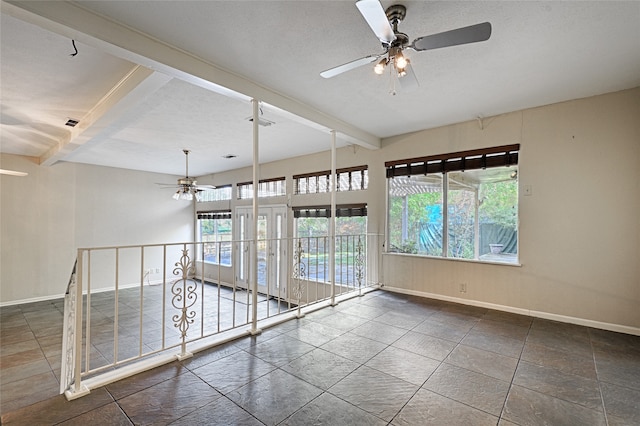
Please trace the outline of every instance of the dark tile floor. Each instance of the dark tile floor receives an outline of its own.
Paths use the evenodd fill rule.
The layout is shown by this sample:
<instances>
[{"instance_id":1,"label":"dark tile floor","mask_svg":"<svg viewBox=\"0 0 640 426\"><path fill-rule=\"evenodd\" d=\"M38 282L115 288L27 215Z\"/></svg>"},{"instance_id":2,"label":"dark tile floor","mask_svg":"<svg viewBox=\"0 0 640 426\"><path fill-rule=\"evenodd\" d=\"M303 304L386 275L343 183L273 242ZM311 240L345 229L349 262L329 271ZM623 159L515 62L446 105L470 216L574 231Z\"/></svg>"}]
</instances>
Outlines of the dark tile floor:
<instances>
[{"instance_id":1,"label":"dark tile floor","mask_svg":"<svg viewBox=\"0 0 640 426\"><path fill-rule=\"evenodd\" d=\"M216 424L259 425L386 425L640 425L640 337L621 334L438 301L376 291L268 329L258 336L247 337L92 391L90 395L68 403L58 392L62 314L62 302L44 302L1 308L1 408L3 425L169 424L178 425Z\"/></svg>"}]
</instances>

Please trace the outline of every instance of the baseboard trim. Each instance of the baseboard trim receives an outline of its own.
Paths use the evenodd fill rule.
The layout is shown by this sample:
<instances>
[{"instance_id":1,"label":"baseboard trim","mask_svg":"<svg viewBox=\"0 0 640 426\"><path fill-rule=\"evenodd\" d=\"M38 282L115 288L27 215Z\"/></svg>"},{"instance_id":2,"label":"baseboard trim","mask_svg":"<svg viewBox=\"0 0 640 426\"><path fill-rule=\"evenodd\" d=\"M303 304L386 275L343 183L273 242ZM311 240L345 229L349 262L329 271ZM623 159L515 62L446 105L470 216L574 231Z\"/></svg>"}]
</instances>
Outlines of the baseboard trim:
<instances>
[{"instance_id":1,"label":"baseboard trim","mask_svg":"<svg viewBox=\"0 0 640 426\"><path fill-rule=\"evenodd\" d=\"M61 299L64 299L65 293L53 295L24 299L16 300L14 301L0 302L0 307L3 307L31 303ZM110 291L114 291L114 288L103 288L101 289L92 289L92 294L101 293ZM138 287L141 285L138 283L128 284L119 286L119 289L126 289ZM155 281L150 281L143 284L145 286L153 286L162 284L164 282L161 280L153 280ZM87 294L87 290L83 290L83 295Z\"/></svg>"},{"instance_id":2,"label":"baseboard trim","mask_svg":"<svg viewBox=\"0 0 640 426\"><path fill-rule=\"evenodd\" d=\"M64 299L64 294L60 294L58 295L54 295L38 297L26 299L14 300L15 301L0 302L0 307L4 307L32 303L46 301L60 299Z\"/></svg>"},{"instance_id":3,"label":"baseboard trim","mask_svg":"<svg viewBox=\"0 0 640 426\"><path fill-rule=\"evenodd\" d=\"M551 313L520 308L480 301L460 298L438 294L406 289L384 285L380 289L393 292L445 301L490 309L517 314L556 321L610 331L640 336L640 328L574 317Z\"/></svg>"}]
</instances>

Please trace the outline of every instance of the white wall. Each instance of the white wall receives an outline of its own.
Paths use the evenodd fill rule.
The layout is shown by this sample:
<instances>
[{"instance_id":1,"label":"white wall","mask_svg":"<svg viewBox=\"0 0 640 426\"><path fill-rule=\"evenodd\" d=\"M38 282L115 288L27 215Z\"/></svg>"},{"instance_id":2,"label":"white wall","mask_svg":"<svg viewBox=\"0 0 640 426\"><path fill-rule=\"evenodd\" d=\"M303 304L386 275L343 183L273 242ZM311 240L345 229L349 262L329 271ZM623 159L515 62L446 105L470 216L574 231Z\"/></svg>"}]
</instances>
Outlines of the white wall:
<instances>
[{"instance_id":1,"label":"white wall","mask_svg":"<svg viewBox=\"0 0 640 426\"><path fill-rule=\"evenodd\" d=\"M72 163L59 163L51 167L40 166L31 158L2 154L2 168L29 172L26 177L0 175L1 201L0 217L1 227L0 300L2 304L62 295L65 291L76 255L77 248L133 244L147 244L193 240L193 208L190 202L179 202L171 199L171 191L159 189L154 182L173 182L176 177L163 175Z\"/></svg>"},{"instance_id":2,"label":"white wall","mask_svg":"<svg viewBox=\"0 0 640 426\"><path fill-rule=\"evenodd\" d=\"M519 256L522 267L484 264L388 254L383 257L385 285L410 293L435 295L439 297L467 299L469 303L487 306L496 305L516 311L640 334L640 154L640 88L517 112L484 120L484 130L474 121L387 139L380 153L384 161L515 143L521 143L519 162ZM531 185L532 196L523 196L522 185ZM459 293L459 283L467 283L468 293ZM379 197L384 197L384 188L377 188Z\"/></svg>"}]
</instances>

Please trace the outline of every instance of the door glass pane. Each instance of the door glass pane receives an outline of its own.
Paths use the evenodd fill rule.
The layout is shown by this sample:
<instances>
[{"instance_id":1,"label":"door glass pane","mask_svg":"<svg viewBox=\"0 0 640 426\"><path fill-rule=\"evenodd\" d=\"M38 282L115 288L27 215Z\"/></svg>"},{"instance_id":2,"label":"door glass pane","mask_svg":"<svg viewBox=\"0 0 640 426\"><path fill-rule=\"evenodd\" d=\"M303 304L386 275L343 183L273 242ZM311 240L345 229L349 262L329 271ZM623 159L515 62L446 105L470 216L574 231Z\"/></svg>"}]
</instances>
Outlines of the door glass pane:
<instances>
[{"instance_id":1,"label":"door glass pane","mask_svg":"<svg viewBox=\"0 0 640 426\"><path fill-rule=\"evenodd\" d=\"M246 241L245 243L246 236L245 229L246 223L244 214L240 214L238 218L239 220L239 241L240 239L239 248L239 254L238 252L239 260L239 281L246 281L246 275L245 270L246 266Z\"/></svg>"},{"instance_id":2,"label":"door glass pane","mask_svg":"<svg viewBox=\"0 0 640 426\"><path fill-rule=\"evenodd\" d=\"M258 285L266 286L268 269L267 264L268 253L267 226L267 216L261 213L258 217L258 230L257 245L258 267Z\"/></svg>"},{"instance_id":3,"label":"door glass pane","mask_svg":"<svg viewBox=\"0 0 640 426\"><path fill-rule=\"evenodd\" d=\"M281 271L280 271L282 263L281 264L282 232L282 224L283 220L282 214L277 214L276 217L275 254L275 261L274 265L275 271L275 287L279 289L280 283Z\"/></svg>"}]
</instances>

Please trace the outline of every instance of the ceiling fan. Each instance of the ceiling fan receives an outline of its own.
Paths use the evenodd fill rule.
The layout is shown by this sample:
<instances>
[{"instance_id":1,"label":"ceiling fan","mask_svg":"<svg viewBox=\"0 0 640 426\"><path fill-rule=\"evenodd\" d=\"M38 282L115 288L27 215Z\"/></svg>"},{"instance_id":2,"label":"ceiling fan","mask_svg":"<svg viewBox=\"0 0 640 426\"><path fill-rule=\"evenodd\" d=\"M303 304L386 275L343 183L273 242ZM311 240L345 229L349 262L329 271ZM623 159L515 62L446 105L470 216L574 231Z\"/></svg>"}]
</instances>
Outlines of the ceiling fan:
<instances>
[{"instance_id":1,"label":"ceiling fan","mask_svg":"<svg viewBox=\"0 0 640 426\"><path fill-rule=\"evenodd\" d=\"M190 151L186 149L182 149L185 155L186 167L185 177L178 179L177 184L167 184L157 183L163 188L177 188L177 192L171 197L177 200L193 200L194 195L198 201L200 199L199 192L216 189L216 187L212 185L197 185L197 181L193 178L188 176L188 158Z\"/></svg>"},{"instance_id":2,"label":"ceiling fan","mask_svg":"<svg viewBox=\"0 0 640 426\"><path fill-rule=\"evenodd\" d=\"M391 6L384 10L379 0L359 0L355 3L363 17L380 41L384 50L382 53L369 55L324 71L319 74L325 78L330 78L370 63L377 62L374 68L375 74L382 74L388 65L396 71L401 86L405 89L417 86L418 82L411 66L410 59L403 54L404 49L411 49L418 52L488 40L491 34L491 24L486 22L417 38L410 43L408 36L398 30L398 25L406 16L406 7L399 4Z\"/></svg>"}]
</instances>

